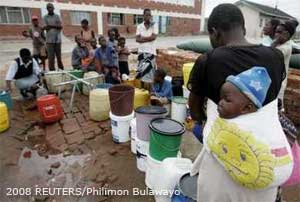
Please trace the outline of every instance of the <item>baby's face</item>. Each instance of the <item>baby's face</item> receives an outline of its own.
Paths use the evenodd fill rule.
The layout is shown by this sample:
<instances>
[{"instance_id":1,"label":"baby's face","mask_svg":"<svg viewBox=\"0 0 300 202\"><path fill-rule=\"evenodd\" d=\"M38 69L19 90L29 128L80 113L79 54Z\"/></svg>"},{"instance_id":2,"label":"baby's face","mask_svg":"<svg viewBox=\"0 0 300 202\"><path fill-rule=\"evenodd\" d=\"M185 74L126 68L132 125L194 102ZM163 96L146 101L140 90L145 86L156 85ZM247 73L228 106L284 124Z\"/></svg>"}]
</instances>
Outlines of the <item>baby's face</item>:
<instances>
[{"instance_id":1,"label":"baby's face","mask_svg":"<svg viewBox=\"0 0 300 202\"><path fill-rule=\"evenodd\" d=\"M221 88L220 96L220 100L218 104L218 111L221 118L229 119L234 118L240 115L249 113L254 111L255 108L251 101L243 94L241 93L239 89L235 87L232 83L228 82L225 82Z\"/></svg>"}]
</instances>

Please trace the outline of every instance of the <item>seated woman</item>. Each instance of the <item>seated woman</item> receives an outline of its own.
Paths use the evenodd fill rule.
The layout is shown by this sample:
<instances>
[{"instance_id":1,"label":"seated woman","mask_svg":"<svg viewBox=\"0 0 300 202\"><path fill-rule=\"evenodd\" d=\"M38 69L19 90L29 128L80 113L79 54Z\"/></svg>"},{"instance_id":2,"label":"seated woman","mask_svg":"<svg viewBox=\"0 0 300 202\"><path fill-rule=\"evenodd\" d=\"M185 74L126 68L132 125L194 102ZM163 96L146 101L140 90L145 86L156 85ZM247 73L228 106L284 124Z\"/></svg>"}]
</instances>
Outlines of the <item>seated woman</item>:
<instances>
[{"instance_id":1,"label":"seated woman","mask_svg":"<svg viewBox=\"0 0 300 202\"><path fill-rule=\"evenodd\" d=\"M112 47L107 45L107 42L104 36L100 36L99 38L99 42L100 46L95 52L95 63L96 71L99 73L104 73L106 82L114 84L120 82L120 79L118 65L118 58L116 50Z\"/></svg>"},{"instance_id":2,"label":"seated woman","mask_svg":"<svg viewBox=\"0 0 300 202\"><path fill-rule=\"evenodd\" d=\"M89 55L89 51L84 42L84 41L80 35L76 35L75 37L75 41L77 44L77 46L73 49L72 54L72 65L74 69L82 70L87 71L94 71L95 69L93 62L93 58L90 58Z\"/></svg>"},{"instance_id":3,"label":"seated woman","mask_svg":"<svg viewBox=\"0 0 300 202\"><path fill-rule=\"evenodd\" d=\"M154 75L154 82L152 88L151 104L154 105L163 106L170 103L173 96L172 87L171 82L166 80L165 81L166 73L163 69L156 69Z\"/></svg>"},{"instance_id":4,"label":"seated woman","mask_svg":"<svg viewBox=\"0 0 300 202\"><path fill-rule=\"evenodd\" d=\"M15 84L17 88L18 89L19 89L21 94L24 98L28 98L28 93L31 93L35 98L36 92L38 88L37 84L40 82L40 69L36 60L31 57L31 53L29 49L24 48L20 50L20 57L16 58L11 64L9 67L6 77L6 81L7 89L8 91L12 91L11 85L11 81L15 79Z\"/></svg>"}]
</instances>

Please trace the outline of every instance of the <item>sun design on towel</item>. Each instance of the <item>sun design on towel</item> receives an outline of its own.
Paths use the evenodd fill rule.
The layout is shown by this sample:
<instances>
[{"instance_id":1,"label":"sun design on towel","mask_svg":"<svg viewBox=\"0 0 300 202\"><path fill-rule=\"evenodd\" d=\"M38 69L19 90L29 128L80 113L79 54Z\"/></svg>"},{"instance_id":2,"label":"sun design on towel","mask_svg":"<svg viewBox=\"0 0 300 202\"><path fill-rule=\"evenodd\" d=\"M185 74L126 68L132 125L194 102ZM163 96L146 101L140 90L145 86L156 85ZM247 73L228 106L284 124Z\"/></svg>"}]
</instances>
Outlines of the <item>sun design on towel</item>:
<instances>
[{"instance_id":1,"label":"sun design on towel","mask_svg":"<svg viewBox=\"0 0 300 202\"><path fill-rule=\"evenodd\" d=\"M230 123L223 119L218 118L215 122L208 137L208 146L230 175L235 181L248 188L257 189L265 188L273 182L274 174L275 160L268 146L257 141L251 133L238 128L236 124Z\"/></svg>"}]
</instances>

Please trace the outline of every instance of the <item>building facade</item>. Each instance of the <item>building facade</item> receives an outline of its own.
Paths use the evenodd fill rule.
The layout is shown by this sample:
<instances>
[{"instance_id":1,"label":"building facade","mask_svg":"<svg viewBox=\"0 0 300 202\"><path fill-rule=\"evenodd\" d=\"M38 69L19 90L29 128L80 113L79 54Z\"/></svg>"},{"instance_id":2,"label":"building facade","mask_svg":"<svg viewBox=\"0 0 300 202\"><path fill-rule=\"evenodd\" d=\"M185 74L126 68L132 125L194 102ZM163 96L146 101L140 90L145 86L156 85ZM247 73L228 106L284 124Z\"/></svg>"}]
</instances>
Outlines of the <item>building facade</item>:
<instances>
[{"instance_id":1,"label":"building facade","mask_svg":"<svg viewBox=\"0 0 300 202\"><path fill-rule=\"evenodd\" d=\"M241 10L244 16L245 20L246 36L250 38L257 39L262 37L263 35L263 28L265 24L273 18L276 18L282 21L287 20L293 19L293 17L282 11L276 8L271 7L259 4L244 0L240 0L236 4Z\"/></svg>"},{"instance_id":2,"label":"building facade","mask_svg":"<svg viewBox=\"0 0 300 202\"><path fill-rule=\"evenodd\" d=\"M200 32L201 6L201 0L42 0L0 0L0 38L15 38L22 37L21 33L29 27L31 23L31 16L35 15L41 18L46 12L46 3L53 2L55 6L55 12L60 14L63 24L63 32L65 36L74 36L80 32L80 21L83 19L88 19L93 30L98 34L107 34L108 28L117 27L122 35L129 36L134 36L136 31L136 25L142 22L143 9L148 8L152 9L153 20L159 24L159 32L166 35L175 36L191 34L196 34Z\"/></svg>"}]
</instances>

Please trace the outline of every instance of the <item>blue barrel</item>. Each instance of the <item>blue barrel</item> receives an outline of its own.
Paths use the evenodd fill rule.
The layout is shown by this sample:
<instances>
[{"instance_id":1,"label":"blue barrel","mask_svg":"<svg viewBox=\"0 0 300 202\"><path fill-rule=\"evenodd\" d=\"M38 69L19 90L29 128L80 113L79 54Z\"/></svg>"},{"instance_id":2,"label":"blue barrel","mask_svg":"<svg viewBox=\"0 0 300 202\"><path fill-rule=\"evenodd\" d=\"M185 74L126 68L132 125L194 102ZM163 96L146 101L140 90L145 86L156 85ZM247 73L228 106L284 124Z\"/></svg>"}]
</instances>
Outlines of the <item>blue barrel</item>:
<instances>
[{"instance_id":1,"label":"blue barrel","mask_svg":"<svg viewBox=\"0 0 300 202\"><path fill-rule=\"evenodd\" d=\"M172 202L196 202L197 200L197 185L198 175L194 176L190 176L190 173L187 173L181 177L178 185L176 186L175 191L172 197ZM179 195L178 193L179 191Z\"/></svg>"},{"instance_id":2,"label":"blue barrel","mask_svg":"<svg viewBox=\"0 0 300 202\"><path fill-rule=\"evenodd\" d=\"M104 89L108 89L114 85L107 83L100 83L102 84L97 84L96 86L96 90L97 88Z\"/></svg>"},{"instance_id":3,"label":"blue barrel","mask_svg":"<svg viewBox=\"0 0 300 202\"><path fill-rule=\"evenodd\" d=\"M4 102L6 105L8 109L8 110L12 109L12 102L11 97L9 92L0 90L0 102Z\"/></svg>"}]
</instances>

